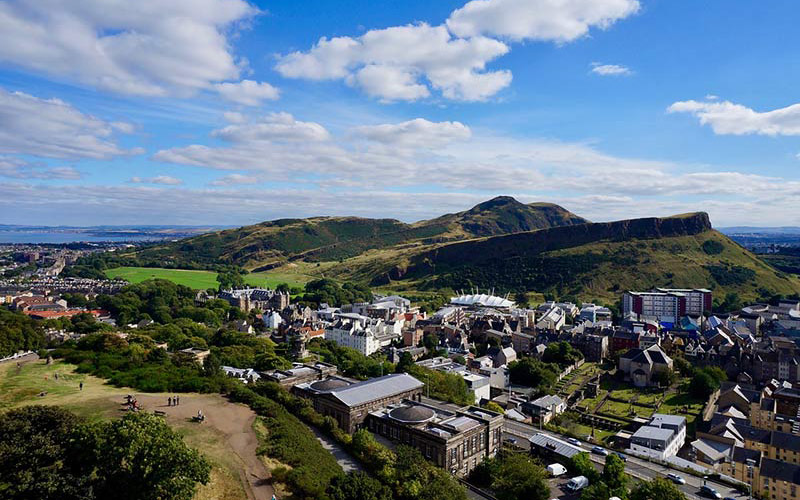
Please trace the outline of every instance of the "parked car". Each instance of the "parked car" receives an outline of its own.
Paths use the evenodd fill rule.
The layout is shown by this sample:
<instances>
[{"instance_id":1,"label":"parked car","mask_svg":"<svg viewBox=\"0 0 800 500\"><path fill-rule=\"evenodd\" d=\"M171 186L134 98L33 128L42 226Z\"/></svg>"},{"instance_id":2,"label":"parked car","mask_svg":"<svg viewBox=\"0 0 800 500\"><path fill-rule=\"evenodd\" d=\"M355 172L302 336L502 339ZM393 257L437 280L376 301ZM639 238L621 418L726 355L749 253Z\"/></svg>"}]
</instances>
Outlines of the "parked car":
<instances>
[{"instance_id":1,"label":"parked car","mask_svg":"<svg viewBox=\"0 0 800 500\"><path fill-rule=\"evenodd\" d=\"M683 485L687 483L686 482L684 478L676 474L672 473L668 473L666 477L674 483L679 485Z\"/></svg>"},{"instance_id":2,"label":"parked car","mask_svg":"<svg viewBox=\"0 0 800 500\"><path fill-rule=\"evenodd\" d=\"M721 500L722 498L721 494L715 489L707 485L703 485L700 489L700 494L709 498L717 500Z\"/></svg>"},{"instance_id":3,"label":"parked car","mask_svg":"<svg viewBox=\"0 0 800 500\"><path fill-rule=\"evenodd\" d=\"M578 439L570 437L565 440L571 444L578 446L581 446L581 442Z\"/></svg>"},{"instance_id":4,"label":"parked car","mask_svg":"<svg viewBox=\"0 0 800 500\"><path fill-rule=\"evenodd\" d=\"M610 455L608 451L602 447L598 446L594 446L591 451L596 454L603 456L605 456Z\"/></svg>"},{"instance_id":5,"label":"parked car","mask_svg":"<svg viewBox=\"0 0 800 500\"><path fill-rule=\"evenodd\" d=\"M565 487L568 491L573 492L573 493L579 491L589 485L589 480L584 476L578 476L569 480Z\"/></svg>"}]
</instances>

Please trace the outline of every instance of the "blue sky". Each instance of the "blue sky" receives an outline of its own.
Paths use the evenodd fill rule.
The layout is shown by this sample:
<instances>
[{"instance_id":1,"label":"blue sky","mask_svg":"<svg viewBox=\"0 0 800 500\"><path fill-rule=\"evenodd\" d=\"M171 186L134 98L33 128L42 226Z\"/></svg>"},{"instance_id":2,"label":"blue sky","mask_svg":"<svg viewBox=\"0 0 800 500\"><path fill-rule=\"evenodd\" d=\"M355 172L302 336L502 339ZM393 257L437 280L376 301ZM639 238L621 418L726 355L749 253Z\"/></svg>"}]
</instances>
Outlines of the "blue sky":
<instances>
[{"instance_id":1,"label":"blue sky","mask_svg":"<svg viewBox=\"0 0 800 500\"><path fill-rule=\"evenodd\" d=\"M756 1L598 0L324 1L164 0L87 0L76 2L5 0L0 5L0 223L53 224L245 224L273 218L320 215L354 215L415 220L464 209L496 195L512 195L525 202L549 200L596 221L705 210L715 225L800 225L800 108L796 89L800 74L800 34L794 25L800 6L789 0L771 2L769 10Z\"/></svg>"}]
</instances>

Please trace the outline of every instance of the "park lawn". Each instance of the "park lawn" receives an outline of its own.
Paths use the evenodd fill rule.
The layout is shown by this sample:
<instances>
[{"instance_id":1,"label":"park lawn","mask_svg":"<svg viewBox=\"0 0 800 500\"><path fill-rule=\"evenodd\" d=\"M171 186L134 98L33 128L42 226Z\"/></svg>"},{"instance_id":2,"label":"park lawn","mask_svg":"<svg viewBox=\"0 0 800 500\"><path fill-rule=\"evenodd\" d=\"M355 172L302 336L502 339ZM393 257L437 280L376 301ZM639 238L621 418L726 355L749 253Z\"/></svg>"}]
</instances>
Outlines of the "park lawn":
<instances>
[{"instance_id":1,"label":"park lawn","mask_svg":"<svg viewBox=\"0 0 800 500\"><path fill-rule=\"evenodd\" d=\"M219 284L216 280L217 273L213 271L201 270L189 270L158 268L128 267L118 267L104 271L109 278L119 278L135 284L150 279L163 279L195 289L216 289ZM245 281L249 286L275 288L278 284L285 283L292 287L301 287L313 278L302 274L284 271L280 272L262 272L250 273L244 276Z\"/></svg>"},{"instance_id":2,"label":"park lawn","mask_svg":"<svg viewBox=\"0 0 800 500\"><path fill-rule=\"evenodd\" d=\"M40 360L24 363L19 370L14 362L0 363L0 412L16 407L35 404L54 405L62 406L82 417L93 421L120 416L120 404L124 395L137 391L107 385L103 379L75 372L76 366L56 360L50 366ZM178 422L170 425L184 437L188 445L201 451L212 464L211 479L207 485L200 485L193 500L234 500L247 497L240 479L240 466L222 434L209 426L200 426L187 422ZM83 391L79 386L80 381L84 383ZM38 396L43 391L47 391L45 396ZM54 379L57 372L58 380Z\"/></svg>"}]
</instances>

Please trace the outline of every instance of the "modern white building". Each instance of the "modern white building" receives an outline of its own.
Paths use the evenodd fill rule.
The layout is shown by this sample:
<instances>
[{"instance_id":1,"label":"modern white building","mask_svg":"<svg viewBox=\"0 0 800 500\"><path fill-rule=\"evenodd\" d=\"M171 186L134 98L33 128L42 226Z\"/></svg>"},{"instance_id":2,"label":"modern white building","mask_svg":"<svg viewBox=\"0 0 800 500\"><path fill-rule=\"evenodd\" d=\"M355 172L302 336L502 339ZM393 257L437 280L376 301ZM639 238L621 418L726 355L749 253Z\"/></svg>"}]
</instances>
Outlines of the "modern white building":
<instances>
[{"instance_id":1,"label":"modern white building","mask_svg":"<svg viewBox=\"0 0 800 500\"><path fill-rule=\"evenodd\" d=\"M654 318L660 322L676 323L684 315L701 316L712 308L712 291L704 289L666 289L662 288L647 292L628 291L623 296L623 317Z\"/></svg>"},{"instance_id":2,"label":"modern white building","mask_svg":"<svg viewBox=\"0 0 800 500\"><path fill-rule=\"evenodd\" d=\"M639 428L631 437L629 452L636 454L648 456L662 460L676 455L685 442L686 434L686 418L681 416L662 414L653 414L648 424Z\"/></svg>"}]
</instances>

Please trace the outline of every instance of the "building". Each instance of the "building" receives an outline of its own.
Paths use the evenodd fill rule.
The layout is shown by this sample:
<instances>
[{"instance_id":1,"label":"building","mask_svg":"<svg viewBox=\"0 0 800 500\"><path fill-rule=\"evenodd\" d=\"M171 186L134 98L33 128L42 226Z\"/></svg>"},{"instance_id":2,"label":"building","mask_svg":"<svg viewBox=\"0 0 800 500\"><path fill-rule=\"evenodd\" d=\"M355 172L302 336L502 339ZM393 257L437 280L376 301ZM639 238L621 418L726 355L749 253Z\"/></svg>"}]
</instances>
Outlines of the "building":
<instances>
[{"instance_id":1,"label":"building","mask_svg":"<svg viewBox=\"0 0 800 500\"><path fill-rule=\"evenodd\" d=\"M655 318L660 322L675 323L682 317L686 315L695 316L702 316L712 309L712 291L705 289L670 289L660 288L649 292L643 292L627 291L623 296L623 316L645 317Z\"/></svg>"},{"instance_id":2,"label":"building","mask_svg":"<svg viewBox=\"0 0 800 500\"><path fill-rule=\"evenodd\" d=\"M540 316L536 324L536 328L539 329L554 331L560 330L565 324L566 320L566 314L563 309L556 306L554 306Z\"/></svg>"},{"instance_id":3,"label":"building","mask_svg":"<svg viewBox=\"0 0 800 500\"><path fill-rule=\"evenodd\" d=\"M459 364L448 358L440 357L436 357L416 362L417 365L433 370L449 373L453 373L462 377L470 390L474 395L474 402L479 404L481 400L491 400L491 394L490 377L468 371L466 366Z\"/></svg>"},{"instance_id":4,"label":"building","mask_svg":"<svg viewBox=\"0 0 800 500\"><path fill-rule=\"evenodd\" d=\"M202 364L206 358L210 355L210 350L198 348L192 347L180 350L179 352L193 357L198 363Z\"/></svg>"},{"instance_id":5,"label":"building","mask_svg":"<svg viewBox=\"0 0 800 500\"><path fill-rule=\"evenodd\" d=\"M373 432L397 442L417 448L428 460L458 476L465 476L486 458L494 457L501 446L503 419L501 414L473 406L454 411L447 410L413 401L404 401L370 412L366 422L366 427Z\"/></svg>"},{"instance_id":6,"label":"building","mask_svg":"<svg viewBox=\"0 0 800 500\"><path fill-rule=\"evenodd\" d=\"M762 498L768 498L774 500L798 500L800 497L800 466L773 459L765 458L762 461L760 471L760 487L753 486L755 491L762 491Z\"/></svg>"},{"instance_id":7,"label":"building","mask_svg":"<svg viewBox=\"0 0 800 500\"><path fill-rule=\"evenodd\" d=\"M537 433L529 438L531 453L540 457L546 460L553 460L565 463L576 455L586 451L578 446L570 444L563 440L552 436L540 433Z\"/></svg>"},{"instance_id":8,"label":"building","mask_svg":"<svg viewBox=\"0 0 800 500\"><path fill-rule=\"evenodd\" d=\"M264 380L277 383L283 387L292 387L299 384L326 379L337 374L337 367L331 364L320 362L305 364L295 363L291 369L285 370L275 370L261 374Z\"/></svg>"},{"instance_id":9,"label":"building","mask_svg":"<svg viewBox=\"0 0 800 500\"><path fill-rule=\"evenodd\" d=\"M514 307L514 302L506 298L487 294L465 294L451 298L450 303L455 306L470 307L486 307L500 309L510 309Z\"/></svg>"},{"instance_id":10,"label":"building","mask_svg":"<svg viewBox=\"0 0 800 500\"><path fill-rule=\"evenodd\" d=\"M611 337L611 345L610 347L612 352L619 352L639 348L639 341L640 333L634 331L622 330L615 330Z\"/></svg>"},{"instance_id":11,"label":"building","mask_svg":"<svg viewBox=\"0 0 800 500\"><path fill-rule=\"evenodd\" d=\"M668 356L664 352L659 345L654 345L646 349L632 349L620 356L619 363L619 370L625 374L626 380L630 380L636 387L644 387L658 384L657 373L665 372L673 369L673 360Z\"/></svg>"},{"instance_id":12,"label":"building","mask_svg":"<svg viewBox=\"0 0 800 500\"><path fill-rule=\"evenodd\" d=\"M686 417L662 414L654 414L647 425L641 427L631 436L629 452L644 455L663 460L668 457L675 456L684 444L686 435Z\"/></svg>"},{"instance_id":13,"label":"building","mask_svg":"<svg viewBox=\"0 0 800 500\"><path fill-rule=\"evenodd\" d=\"M289 306L290 302L290 295L286 292L279 292L270 289L254 288L247 288L243 289L231 289L220 292L217 298L228 301L233 306L245 311L256 309L263 311L272 310L282 310ZM198 295L195 300L202 300L202 296Z\"/></svg>"},{"instance_id":14,"label":"building","mask_svg":"<svg viewBox=\"0 0 800 500\"><path fill-rule=\"evenodd\" d=\"M593 362L600 362L608 356L609 350L609 337L604 335L587 334L583 335L579 335L573 340L573 344L583 354L586 361Z\"/></svg>"},{"instance_id":15,"label":"building","mask_svg":"<svg viewBox=\"0 0 800 500\"><path fill-rule=\"evenodd\" d=\"M315 410L324 416L331 416L336 420L340 428L351 434L361 426L369 412L395 404L407 399L412 400L421 397L424 384L408 374L399 373L351 384L343 379L333 378L295 385L292 390L297 394L311 399Z\"/></svg>"},{"instance_id":16,"label":"building","mask_svg":"<svg viewBox=\"0 0 800 500\"><path fill-rule=\"evenodd\" d=\"M531 415L535 424L547 424L557 415L563 413L567 407L565 402L559 397L555 395L545 395L533 401L523 402L521 406L523 413Z\"/></svg>"},{"instance_id":17,"label":"building","mask_svg":"<svg viewBox=\"0 0 800 500\"><path fill-rule=\"evenodd\" d=\"M592 303L583 303L578 318L581 321L588 321L594 324L600 322L606 322L610 323L612 320L612 312L609 308L596 305Z\"/></svg>"}]
</instances>

